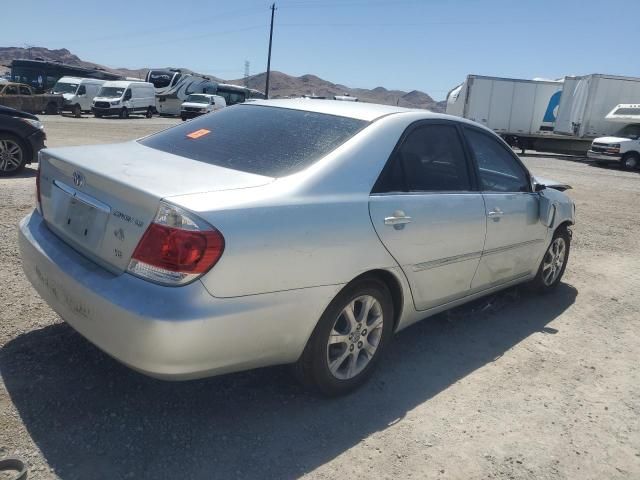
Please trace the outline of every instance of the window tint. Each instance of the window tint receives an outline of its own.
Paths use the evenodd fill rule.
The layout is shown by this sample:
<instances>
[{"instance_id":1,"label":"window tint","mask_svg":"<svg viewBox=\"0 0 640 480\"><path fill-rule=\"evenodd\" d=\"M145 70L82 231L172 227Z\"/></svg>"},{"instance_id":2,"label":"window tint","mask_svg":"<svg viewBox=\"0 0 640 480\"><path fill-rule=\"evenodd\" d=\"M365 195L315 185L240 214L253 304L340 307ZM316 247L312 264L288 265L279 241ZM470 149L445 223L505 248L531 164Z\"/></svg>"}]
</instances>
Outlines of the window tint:
<instances>
[{"instance_id":1,"label":"window tint","mask_svg":"<svg viewBox=\"0 0 640 480\"><path fill-rule=\"evenodd\" d=\"M488 135L473 129L465 128L465 134L479 169L480 182L482 190L486 191L509 192L526 192L530 191L529 181L525 171L509 151L497 140Z\"/></svg>"},{"instance_id":2,"label":"window tint","mask_svg":"<svg viewBox=\"0 0 640 480\"><path fill-rule=\"evenodd\" d=\"M28 87L20 85L22 86L18 87L20 88L20 94L23 95L31 95L31 92Z\"/></svg>"},{"instance_id":3,"label":"window tint","mask_svg":"<svg viewBox=\"0 0 640 480\"><path fill-rule=\"evenodd\" d=\"M417 127L410 132L390 160L391 164L385 169L384 178L376 184L375 192L406 190L413 191L466 191L471 189L470 177L464 152L457 130L454 125L442 125L434 124ZM404 183L404 189L398 186Z\"/></svg>"},{"instance_id":4,"label":"window tint","mask_svg":"<svg viewBox=\"0 0 640 480\"><path fill-rule=\"evenodd\" d=\"M77 95L85 95L86 93L86 86L82 85L78 88Z\"/></svg>"},{"instance_id":5,"label":"window tint","mask_svg":"<svg viewBox=\"0 0 640 480\"><path fill-rule=\"evenodd\" d=\"M238 105L218 110L215 114L206 115L140 140L143 145L177 155L219 166L272 177L284 176L305 169L349 139L369 123L361 120L306 111L254 105Z\"/></svg>"},{"instance_id":6,"label":"window tint","mask_svg":"<svg viewBox=\"0 0 640 480\"><path fill-rule=\"evenodd\" d=\"M18 90L16 86L12 85L8 85L10 86L7 86L4 92L5 94L10 95L16 95L18 94Z\"/></svg>"}]
</instances>

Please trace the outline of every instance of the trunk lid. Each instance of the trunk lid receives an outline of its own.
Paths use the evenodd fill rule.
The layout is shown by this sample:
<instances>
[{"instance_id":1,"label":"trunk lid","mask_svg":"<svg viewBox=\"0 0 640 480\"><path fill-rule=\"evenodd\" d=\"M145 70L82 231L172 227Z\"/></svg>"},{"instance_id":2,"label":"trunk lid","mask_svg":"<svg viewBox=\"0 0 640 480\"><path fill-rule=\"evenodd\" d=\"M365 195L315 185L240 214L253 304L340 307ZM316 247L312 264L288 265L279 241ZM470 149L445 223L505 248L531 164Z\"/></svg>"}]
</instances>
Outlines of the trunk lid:
<instances>
[{"instance_id":1,"label":"trunk lid","mask_svg":"<svg viewBox=\"0 0 640 480\"><path fill-rule=\"evenodd\" d=\"M114 273L120 273L126 270L132 254L140 239L154 218L160 200L171 196L255 187L272 182L272 178L216 166L146 147L136 142L128 142L123 144L47 149L42 152L40 162L41 175L40 180L42 214L50 229L72 247Z\"/></svg>"}]
</instances>

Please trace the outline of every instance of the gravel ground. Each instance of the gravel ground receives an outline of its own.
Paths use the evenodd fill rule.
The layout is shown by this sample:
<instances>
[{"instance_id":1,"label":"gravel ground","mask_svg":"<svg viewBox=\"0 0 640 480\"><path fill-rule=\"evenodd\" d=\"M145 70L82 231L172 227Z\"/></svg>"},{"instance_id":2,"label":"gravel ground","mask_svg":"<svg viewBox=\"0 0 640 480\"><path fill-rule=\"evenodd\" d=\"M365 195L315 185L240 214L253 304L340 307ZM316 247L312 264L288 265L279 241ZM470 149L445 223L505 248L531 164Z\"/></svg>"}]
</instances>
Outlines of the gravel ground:
<instances>
[{"instance_id":1,"label":"gravel ground","mask_svg":"<svg viewBox=\"0 0 640 480\"><path fill-rule=\"evenodd\" d=\"M530 155L523 158L534 173L572 184L578 219L569 264L563 283L554 294L540 297L517 288L436 317L401 332L393 342L381 367L370 383L350 397L328 400L308 394L289 377L285 366L184 383L165 383L134 373L102 353L69 328L43 303L22 274L16 239L16 223L33 208L34 170L0 181L0 456L17 454L29 462L32 479L209 478L331 478L554 479L640 479L639 385L640 269L640 174L596 167L561 157ZM122 141L140 136L177 122L169 119L102 120L44 116L50 146Z\"/></svg>"}]
</instances>

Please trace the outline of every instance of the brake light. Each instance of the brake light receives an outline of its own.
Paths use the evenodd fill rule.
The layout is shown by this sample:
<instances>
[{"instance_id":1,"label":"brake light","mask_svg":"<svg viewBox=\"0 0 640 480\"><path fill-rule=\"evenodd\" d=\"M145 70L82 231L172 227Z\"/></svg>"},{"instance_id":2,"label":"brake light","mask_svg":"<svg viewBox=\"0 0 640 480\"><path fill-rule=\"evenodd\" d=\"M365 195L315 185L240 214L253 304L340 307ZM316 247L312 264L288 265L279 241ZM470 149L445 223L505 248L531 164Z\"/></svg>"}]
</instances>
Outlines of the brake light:
<instances>
[{"instance_id":1,"label":"brake light","mask_svg":"<svg viewBox=\"0 0 640 480\"><path fill-rule=\"evenodd\" d=\"M172 205L162 202L154 220L149 226L134 251L128 268L129 272L139 277L165 285L173 286L186 284L196 279L211 269L220 258L224 250L224 238L218 230L192 214Z\"/></svg>"}]
</instances>

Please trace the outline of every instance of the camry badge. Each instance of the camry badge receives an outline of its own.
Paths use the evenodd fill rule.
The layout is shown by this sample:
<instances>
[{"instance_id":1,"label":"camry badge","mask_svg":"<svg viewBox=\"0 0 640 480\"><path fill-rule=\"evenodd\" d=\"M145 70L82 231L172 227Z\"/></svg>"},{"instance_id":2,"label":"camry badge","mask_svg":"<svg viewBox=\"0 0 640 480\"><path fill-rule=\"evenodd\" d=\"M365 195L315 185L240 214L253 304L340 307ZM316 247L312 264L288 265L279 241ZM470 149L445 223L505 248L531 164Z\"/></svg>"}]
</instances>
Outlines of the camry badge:
<instances>
[{"instance_id":1,"label":"camry badge","mask_svg":"<svg viewBox=\"0 0 640 480\"><path fill-rule=\"evenodd\" d=\"M74 171L73 174L73 182L76 187L80 187L84 185L85 181L85 178L83 174L78 171Z\"/></svg>"}]
</instances>

